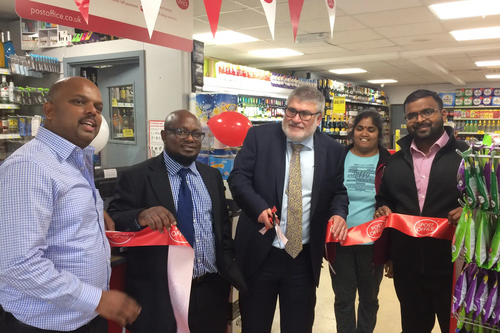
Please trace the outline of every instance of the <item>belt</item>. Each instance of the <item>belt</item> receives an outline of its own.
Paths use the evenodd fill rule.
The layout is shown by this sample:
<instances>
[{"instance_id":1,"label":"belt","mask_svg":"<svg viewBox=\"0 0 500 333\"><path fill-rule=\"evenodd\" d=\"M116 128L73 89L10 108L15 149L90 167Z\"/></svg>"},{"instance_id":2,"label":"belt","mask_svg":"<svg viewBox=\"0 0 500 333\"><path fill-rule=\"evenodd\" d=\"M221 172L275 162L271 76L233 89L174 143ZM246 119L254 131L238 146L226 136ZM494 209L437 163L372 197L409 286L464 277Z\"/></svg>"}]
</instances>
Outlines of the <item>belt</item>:
<instances>
[{"instance_id":1,"label":"belt","mask_svg":"<svg viewBox=\"0 0 500 333\"><path fill-rule=\"evenodd\" d=\"M207 273L205 274L200 276L192 279L192 282L195 283L200 283L205 280L208 276L214 274L212 273Z\"/></svg>"},{"instance_id":2,"label":"belt","mask_svg":"<svg viewBox=\"0 0 500 333\"><path fill-rule=\"evenodd\" d=\"M12 314L8 312L4 312L3 315L5 322L16 327L22 328L23 327L33 327L22 322L15 318ZM87 332L88 327L92 327L96 325L98 325L101 320L104 320L104 318L103 318L99 316L96 317L86 324L70 332L71 333ZM36 329L40 332L57 332L53 330L48 330Z\"/></svg>"}]
</instances>

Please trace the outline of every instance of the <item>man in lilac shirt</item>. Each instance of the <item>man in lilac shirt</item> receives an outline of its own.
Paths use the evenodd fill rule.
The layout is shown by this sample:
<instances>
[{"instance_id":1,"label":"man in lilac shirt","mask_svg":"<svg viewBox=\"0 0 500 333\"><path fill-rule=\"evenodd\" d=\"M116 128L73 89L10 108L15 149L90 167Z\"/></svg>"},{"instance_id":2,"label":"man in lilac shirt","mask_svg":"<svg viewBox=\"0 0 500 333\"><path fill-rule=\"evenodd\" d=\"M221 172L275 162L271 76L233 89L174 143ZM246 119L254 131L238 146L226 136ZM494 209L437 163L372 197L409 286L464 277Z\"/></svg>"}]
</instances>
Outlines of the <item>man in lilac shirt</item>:
<instances>
[{"instance_id":1,"label":"man in lilac shirt","mask_svg":"<svg viewBox=\"0 0 500 333\"><path fill-rule=\"evenodd\" d=\"M465 151L468 147L466 143L455 139L453 128L444 125L447 113L443 108L443 102L437 93L429 90L417 90L408 96L404 103L405 113L409 135L397 141L401 149L388 160L377 199L376 217L390 214L391 212L418 216L448 218L450 224L456 224L462 212L458 202L461 194L457 187L456 175L461 159L456 150ZM452 292L453 266L451 260L451 241L429 237L419 238L411 237L394 229L389 229L383 233L388 233L390 260L386 268L388 277L393 277L396 291L400 303L402 327L403 333L430 333L435 325L435 316L437 315L441 331L448 333L450 325L450 311Z\"/></svg>"}]
</instances>

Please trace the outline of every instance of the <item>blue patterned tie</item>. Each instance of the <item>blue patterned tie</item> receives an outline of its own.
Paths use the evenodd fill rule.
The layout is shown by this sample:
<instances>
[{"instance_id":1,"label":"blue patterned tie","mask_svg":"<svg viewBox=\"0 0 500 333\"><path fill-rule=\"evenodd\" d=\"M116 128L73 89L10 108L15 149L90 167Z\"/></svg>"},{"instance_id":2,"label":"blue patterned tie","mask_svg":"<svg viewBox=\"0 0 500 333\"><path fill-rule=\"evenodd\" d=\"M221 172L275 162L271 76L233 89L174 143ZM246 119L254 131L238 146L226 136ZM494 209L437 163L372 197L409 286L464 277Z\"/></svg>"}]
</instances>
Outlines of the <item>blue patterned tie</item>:
<instances>
[{"instance_id":1,"label":"blue patterned tie","mask_svg":"<svg viewBox=\"0 0 500 333\"><path fill-rule=\"evenodd\" d=\"M180 187L178 200L177 219L177 226L189 244L193 247L194 240L193 207L191 192L188 186L186 177L189 170L190 169L182 168L178 173L181 178L181 182Z\"/></svg>"}]
</instances>

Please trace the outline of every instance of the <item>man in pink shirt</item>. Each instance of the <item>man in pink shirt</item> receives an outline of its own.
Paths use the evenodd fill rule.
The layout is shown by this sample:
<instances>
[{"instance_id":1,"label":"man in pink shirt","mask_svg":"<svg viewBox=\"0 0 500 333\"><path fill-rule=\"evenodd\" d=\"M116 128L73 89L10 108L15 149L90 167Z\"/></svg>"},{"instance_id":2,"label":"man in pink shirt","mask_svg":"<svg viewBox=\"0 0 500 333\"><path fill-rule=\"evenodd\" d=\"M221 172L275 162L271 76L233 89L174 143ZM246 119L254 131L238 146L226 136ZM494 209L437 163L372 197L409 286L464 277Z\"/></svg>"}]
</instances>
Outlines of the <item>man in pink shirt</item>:
<instances>
[{"instance_id":1,"label":"man in pink shirt","mask_svg":"<svg viewBox=\"0 0 500 333\"><path fill-rule=\"evenodd\" d=\"M409 134L397 142L401 149L388 160L377 199L376 217L390 214L391 212L418 216L448 218L450 224L456 224L462 212L458 202L461 194L457 187L456 175L461 159L456 150L465 151L468 147L466 143L455 139L453 128L444 125L447 113L443 108L443 102L437 93L429 90L417 90L408 96L404 103L405 109L405 117ZM436 314L442 332L449 333L452 290L453 266L451 260L451 241L429 237L419 238L411 237L394 229L387 229L384 234L388 232L390 260L386 268L387 276L393 277L396 291L400 303L402 327L403 333L430 333L434 327Z\"/></svg>"}]
</instances>

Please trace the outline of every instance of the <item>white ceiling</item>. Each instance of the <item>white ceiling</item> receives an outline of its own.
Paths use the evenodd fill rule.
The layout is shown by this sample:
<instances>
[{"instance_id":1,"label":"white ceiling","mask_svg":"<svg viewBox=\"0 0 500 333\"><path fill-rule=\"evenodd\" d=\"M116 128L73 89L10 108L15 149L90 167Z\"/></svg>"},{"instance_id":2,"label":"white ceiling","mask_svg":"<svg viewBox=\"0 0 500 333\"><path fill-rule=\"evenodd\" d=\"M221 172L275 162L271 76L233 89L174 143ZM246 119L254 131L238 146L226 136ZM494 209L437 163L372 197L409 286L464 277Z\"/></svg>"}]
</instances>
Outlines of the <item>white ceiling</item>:
<instances>
[{"instance_id":1,"label":"white ceiling","mask_svg":"<svg viewBox=\"0 0 500 333\"><path fill-rule=\"evenodd\" d=\"M355 67L363 68L369 72L342 77L360 82L373 79L389 78L398 80L397 85L486 82L485 74L500 70L479 68L474 61L500 59L500 40L491 40L458 42L448 33L453 30L500 26L500 15L444 21L439 20L427 6L431 4L455 1L451 0L336 0L337 12L333 38L306 44L294 43L289 11L287 0L278 0L274 42L271 36L260 0L223 0L218 30L232 30L258 38L258 42L235 44L222 46L205 44L205 56L264 69L275 69L295 71L307 70L316 72L321 75L333 77L328 69ZM298 36L329 31L329 21L324 0L305 0L299 24ZM300 56L277 59L264 59L249 55L247 51L287 47L305 54ZM194 34L211 32L202 0L194 0Z\"/></svg>"},{"instance_id":2,"label":"white ceiling","mask_svg":"<svg viewBox=\"0 0 500 333\"><path fill-rule=\"evenodd\" d=\"M455 0L336 0L337 12L333 38L309 43L294 43L288 4L288 0L277 0L275 38L273 42L260 0L223 0L219 22L219 30L233 30L260 39L256 42L220 46L205 44L205 56L263 69L286 71L313 71L323 76L334 77L328 70L337 68L360 67L369 72L343 77L347 80L362 82L367 80L389 78L398 80L397 85L405 85L468 82L486 82L485 73L500 72L500 68L486 69L477 67L473 62L500 59L500 39L456 42L449 33L453 30L500 26L500 15L444 21L439 20L427 6L436 3L450 2ZM324 0L305 0L299 24L298 35L324 32L329 33L329 20ZM303 56L290 57L278 59L264 59L247 54L250 50L278 48L284 47L303 52ZM203 0L193 0L194 11L193 34L210 33ZM0 0L0 20L11 20L16 17L13 0Z\"/></svg>"}]
</instances>

